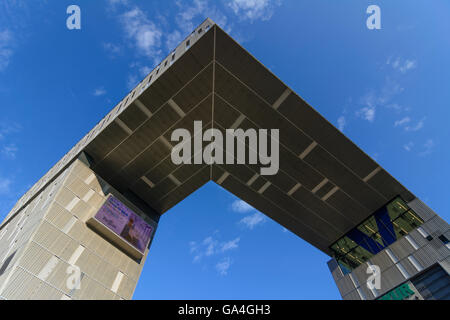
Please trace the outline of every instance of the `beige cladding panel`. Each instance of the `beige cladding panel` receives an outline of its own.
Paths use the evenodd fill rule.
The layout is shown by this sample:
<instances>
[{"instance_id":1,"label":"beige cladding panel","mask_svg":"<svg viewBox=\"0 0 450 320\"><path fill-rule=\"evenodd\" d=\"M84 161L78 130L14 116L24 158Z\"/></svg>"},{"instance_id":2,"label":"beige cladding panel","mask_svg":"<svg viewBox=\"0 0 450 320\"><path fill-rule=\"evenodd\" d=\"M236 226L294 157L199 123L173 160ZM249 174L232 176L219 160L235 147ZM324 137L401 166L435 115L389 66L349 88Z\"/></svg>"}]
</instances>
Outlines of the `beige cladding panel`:
<instances>
[{"instance_id":1,"label":"beige cladding panel","mask_svg":"<svg viewBox=\"0 0 450 320\"><path fill-rule=\"evenodd\" d=\"M59 299L63 297L67 299L131 299L132 295L145 260L145 256L141 261L135 261L107 240L86 225L85 221L95 213L106 198L107 194L114 191L88 167L77 159L74 164L69 168L67 177L54 192L56 196L49 204L47 210L28 243L16 266L12 270L8 281L4 287L2 296L7 299ZM79 289L70 288L70 278L74 273L75 268L79 268L81 279ZM120 283L115 285L116 293L112 291L113 284L119 271L124 275ZM11 234L5 232L4 236Z\"/></svg>"}]
</instances>

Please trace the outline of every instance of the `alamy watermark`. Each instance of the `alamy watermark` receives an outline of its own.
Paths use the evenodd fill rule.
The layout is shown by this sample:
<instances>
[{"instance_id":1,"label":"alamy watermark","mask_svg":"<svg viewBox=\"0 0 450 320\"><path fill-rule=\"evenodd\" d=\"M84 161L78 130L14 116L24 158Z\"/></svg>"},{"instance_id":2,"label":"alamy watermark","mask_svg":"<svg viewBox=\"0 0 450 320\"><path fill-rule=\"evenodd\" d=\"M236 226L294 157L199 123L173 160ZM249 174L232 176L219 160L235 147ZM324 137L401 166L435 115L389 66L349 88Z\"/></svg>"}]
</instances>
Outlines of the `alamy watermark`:
<instances>
[{"instance_id":1,"label":"alamy watermark","mask_svg":"<svg viewBox=\"0 0 450 320\"><path fill-rule=\"evenodd\" d=\"M182 128L175 129L172 133L170 141L179 142L172 150L171 155L172 162L177 165L184 164L191 164L193 159L193 164L259 164L266 167L260 167L260 175L276 175L279 169L279 129L270 129L270 138L268 129L248 129L244 131L243 129L225 129L225 138L221 130L214 128L209 128L203 133L202 121L194 121L194 135L193 139L189 130ZM204 149L203 142L210 142ZM192 152L191 140L193 140L193 153ZM270 143L270 152L267 148ZM246 141L249 145L246 149ZM248 150L248 160L246 156Z\"/></svg>"},{"instance_id":2,"label":"alamy watermark","mask_svg":"<svg viewBox=\"0 0 450 320\"><path fill-rule=\"evenodd\" d=\"M366 284L368 289L372 290L377 289L375 290L380 290L381 288L381 270L379 266L377 265L369 265L366 270L366 273L370 275L367 280Z\"/></svg>"},{"instance_id":3,"label":"alamy watermark","mask_svg":"<svg viewBox=\"0 0 450 320\"><path fill-rule=\"evenodd\" d=\"M366 23L366 25L369 30L372 30L377 29L377 30L381 29L381 10L379 6L377 5L369 5L366 11L367 14L372 14L367 18Z\"/></svg>"},{"instance_id":4,"label":"alamy watermark","mask_svg":"<svg viewBox=\"0 0 450 320\"><path fill-rule=\"evenodd\" d=\"M81 28L81 10L79 6L77 5L71 5L67 7L66 13L70 15L67 19L66 21L66 25L69 30L80 30Z\"/></svg>"},{"instance_id":5,"label":"alamy watermark","mask_svg":"<svg viewBox=\"0 0 450 320\"><path fill-rule=\"evenodd\" d=\"M81 271L79 267L75 265L69 265L66 270L66 274L70 275L69 276L66 281L66 287L70 290L76 290L80 289L81 277Z\"/></svg>"}]
</instances>

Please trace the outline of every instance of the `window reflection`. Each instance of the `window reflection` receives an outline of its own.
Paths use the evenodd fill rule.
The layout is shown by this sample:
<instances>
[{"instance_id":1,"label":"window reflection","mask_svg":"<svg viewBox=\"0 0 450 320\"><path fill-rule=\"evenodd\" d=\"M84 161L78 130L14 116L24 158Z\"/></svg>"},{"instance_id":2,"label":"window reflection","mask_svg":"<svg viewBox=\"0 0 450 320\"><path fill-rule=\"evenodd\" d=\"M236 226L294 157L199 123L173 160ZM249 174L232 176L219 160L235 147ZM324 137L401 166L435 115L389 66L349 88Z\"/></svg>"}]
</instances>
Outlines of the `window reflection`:
<instances>
[{"instance_id":1,"label":"window reflection","mask_svg":"<svg viewBox=\"0 0 450 320\"><path fill-rule=\"evenodd\" d=\"M406 235L411 231L423 224L423 220L413 211L407 205L399 196L363 222L334 243L330 248L344 273L348 273L353 269L360 265L397 240Z\"/></svg>"}]
</instances>

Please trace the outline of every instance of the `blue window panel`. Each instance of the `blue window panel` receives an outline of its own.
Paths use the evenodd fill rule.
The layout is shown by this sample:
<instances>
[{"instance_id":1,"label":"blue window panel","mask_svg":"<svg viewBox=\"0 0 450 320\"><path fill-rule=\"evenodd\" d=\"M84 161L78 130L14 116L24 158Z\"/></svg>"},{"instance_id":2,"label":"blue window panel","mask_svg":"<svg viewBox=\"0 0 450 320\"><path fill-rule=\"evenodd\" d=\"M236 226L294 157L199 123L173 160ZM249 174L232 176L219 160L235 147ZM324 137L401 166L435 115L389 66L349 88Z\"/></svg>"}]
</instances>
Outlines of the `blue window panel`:
<instances>
[{"instance_id":1,"label":"blue window panel","mask_svg":"<svg viewBox=\"0 0 450 320\"><path fill-rule=\"evenodd\" d=\"M385 248L380 248L382 244L377 244L375 240L374 240L358 229L354 228L356 229L351 230L347 235L349 238L368 251L373 254L375 254L379 252Z\"/></svg>"},{"instance_id":2,"label":"blue window panel","mask_svg":"<svg viewBox=\"0 0 450 320\"><path fill-rule=\"evenodd\" d=\"M375 215L375 220L377 224L379 233L380 233L383 242L386 247L393 243L397 240L395 234L394 228L390 218L389 213L386 206L381 209Z\"/></svg>"}]
</instances>

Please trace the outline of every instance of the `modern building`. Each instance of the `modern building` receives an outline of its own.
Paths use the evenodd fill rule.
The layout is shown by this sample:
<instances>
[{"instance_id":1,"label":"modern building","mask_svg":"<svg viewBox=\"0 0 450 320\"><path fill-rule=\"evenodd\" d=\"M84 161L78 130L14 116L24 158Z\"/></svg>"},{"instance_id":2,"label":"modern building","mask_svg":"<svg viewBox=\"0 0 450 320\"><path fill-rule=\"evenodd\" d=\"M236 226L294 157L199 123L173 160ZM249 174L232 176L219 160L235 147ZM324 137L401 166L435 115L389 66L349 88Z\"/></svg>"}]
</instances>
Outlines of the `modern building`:
<instances>
[{"instance_id":1,"label":"modern building","mask_svg":"<svg viewBox=\"0 0 450 320\"><path fill-rule=\"evenodd\" d=\"M0 296L5 299L131 299L161 215L206 183L211 180L242 199L331 257L329 268L344 299L450 299L449 274L450 270L449 225L368 156L208 18L165 59L19 200L0 227ZM187 128L193 134L193 122L201 120L204 128L216 128L223 132L228 128L279 129L279 172L274 175L261 175L259 164L174 164L171 160L171 133L177 128ZM378 273L367 273L368 266L379 267L379 285L371 289L367 285Z\"/></svg>"}]
</instances>

